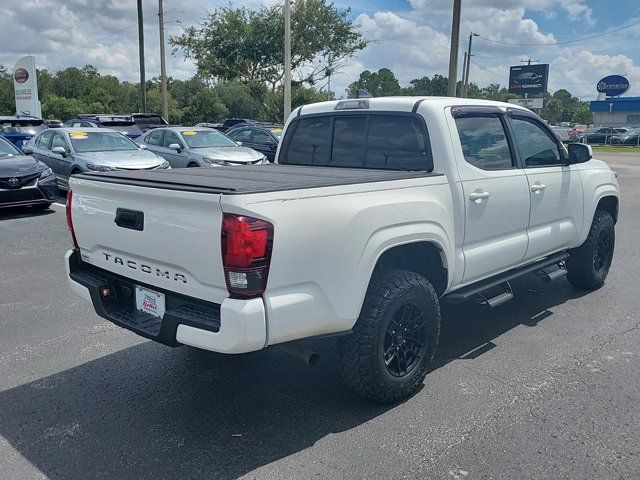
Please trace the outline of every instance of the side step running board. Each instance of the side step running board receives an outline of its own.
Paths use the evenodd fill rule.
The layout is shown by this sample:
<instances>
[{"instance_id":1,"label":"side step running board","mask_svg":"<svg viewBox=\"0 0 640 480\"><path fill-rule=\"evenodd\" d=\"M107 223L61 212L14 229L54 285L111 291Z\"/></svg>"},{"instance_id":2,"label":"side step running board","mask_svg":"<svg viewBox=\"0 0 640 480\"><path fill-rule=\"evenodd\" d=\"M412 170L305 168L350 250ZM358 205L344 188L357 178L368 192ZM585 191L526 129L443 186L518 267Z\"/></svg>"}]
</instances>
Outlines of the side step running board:
<instances>
[{"instance_id":1,"label":"side step running board","mask_svg":"<svg viewBox=\"0 0 640 480\"><path fill-rule=\"evenodd\" d=\"M498 289L497 287L489 290L494 290L494 293L493 297L489 297L484 292L476 294L480 297L481 302L493 308L497 307L509 301L514 298L513 292L511 286L509 282L505 282L502 286L502 292L495 293Z\"/></svg>"},{"instance_id":2,"label":"side step running board","mask_svg":"<svg viewBox=\"0 0 640 480\"><path fill-rule=\"evenodd\" d=\"M559 264L546 268L540 270L536 273L539 278L548 283L554 280L563 276L567 275L567 272L565 262L560 262Z\"/></svg>"},{"instance_id":3,"label":"side step running board","mask_svg":"<svg viewBox=\"0 0 640 480\"><path fill-rule=\"evenodd\" d=\"M507 284L498 295L484 301L490 305L489 300L494 301L495 306L504 303L514 297L508 282L524 275L542 270L553 268L568 258L569 254L565 252L561 252L531 264L504 272L491 278L466 286L447 295L446 300L452 304L459 304L468 300L480 294L481 295L492 289ZM545 274L549 280L556 278L566 274L566 270L560 267L556 270L563 270L563 273L557 273L555 270L549 274Z\"/></svg>"}]
</instances>

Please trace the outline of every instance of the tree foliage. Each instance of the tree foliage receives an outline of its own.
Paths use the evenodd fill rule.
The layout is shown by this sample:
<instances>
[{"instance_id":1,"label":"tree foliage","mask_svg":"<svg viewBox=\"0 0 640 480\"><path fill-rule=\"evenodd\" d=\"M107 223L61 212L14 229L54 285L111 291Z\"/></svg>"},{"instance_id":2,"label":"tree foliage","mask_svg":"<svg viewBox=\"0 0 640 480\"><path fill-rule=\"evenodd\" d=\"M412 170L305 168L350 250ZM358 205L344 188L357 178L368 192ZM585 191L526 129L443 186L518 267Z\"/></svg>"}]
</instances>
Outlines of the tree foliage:
<instances>
[{"instance_id":1,"label":"tree foliage","mask_svg":"<svg viewBox=\"0 0 640 480\"><path fill-rule=\"evenodd\" d=\"M358 80L350 84L347 90L348 97L355 97L355 94L358 89L366 89L373 97L382 96L391 96L400 95L402 90L400 85L394 73L389 68L381 68L376 72L372 72L368 70L361 72Z\"/></svg>"},{"instance_id":2,"label":"tree foliage","mask_svg":"<svg viewBox=\"0 0 640 480\"><path fill-rule=\"evenodd\" d=\"M236 81L254 84L267 84L273 92L282 82L284 71L284 31L283 6L278 4L254 10L246 8L221 7L208 14L198 26L187 28L182 35L169 38L175 51L182 51L186 57L196 60L198 72L202 77L218 81ZM368 43L350 18L350 9L339 9L325 0L297 0L292 7L292 67L299 81L313 85L326 76L329 67L352 56L358 51L363 49Z\"/></svg>"}]
</instances>

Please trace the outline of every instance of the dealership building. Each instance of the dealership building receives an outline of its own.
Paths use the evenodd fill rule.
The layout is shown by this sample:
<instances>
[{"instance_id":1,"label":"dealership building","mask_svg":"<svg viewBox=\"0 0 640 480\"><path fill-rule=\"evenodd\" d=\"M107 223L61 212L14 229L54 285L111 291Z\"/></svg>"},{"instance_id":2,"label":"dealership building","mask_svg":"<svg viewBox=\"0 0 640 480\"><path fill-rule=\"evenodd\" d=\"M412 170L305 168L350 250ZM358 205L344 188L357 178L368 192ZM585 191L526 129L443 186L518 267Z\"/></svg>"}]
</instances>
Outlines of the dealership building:
<instances>
[{"instance_id":1,"label":"dealership building","mask_svg":"<svg viewBox=\"0 0 640 480\"><path fill-rule=\"evenodd\" d=\"M609 126L640 125L640 97L613 97L602 100L590 101L590 110L593 114L593 124L596 126Z\"/></svg>"}]
</instances>

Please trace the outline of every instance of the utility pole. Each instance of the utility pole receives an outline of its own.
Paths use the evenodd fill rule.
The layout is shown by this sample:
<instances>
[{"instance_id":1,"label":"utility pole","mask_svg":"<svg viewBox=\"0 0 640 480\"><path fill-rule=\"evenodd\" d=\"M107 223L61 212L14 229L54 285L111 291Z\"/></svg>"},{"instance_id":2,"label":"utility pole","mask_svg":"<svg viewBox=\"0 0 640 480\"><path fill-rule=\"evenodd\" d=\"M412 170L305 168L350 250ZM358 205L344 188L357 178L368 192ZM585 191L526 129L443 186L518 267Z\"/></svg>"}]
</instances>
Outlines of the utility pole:
<instances>
[{"instance_id":1,"label":"utility pole","mask_svg":"<svg viewBox=\"0 0 640 480\"><path fill-rule=\"evenodd\" d=\"M541 60L537 59L533 60L534 59L528 59L526 60L521 60L521 63L528 63L526 64L531 65L533 61L534 62L537 63Z\"/></svg>"},{"instance_id":2,"label":"utility pole","mask_svg":"<svg viewBox=\"0 0 640 480\"><path fill-rule=\"evenodd\" d=\"M458 53L459 43L459 34L461 10L461 0L454 0L453 15L451 38L450 55L448 81L448 89L447 93L449 97L456 97L457 72Z\"/></svg>"},{"instance_id":3,"label":"utility pole","mask_svg":"<svg viewBox=\"0 0 640 480\"><path fill-rule=\"evenodd\" d=\"M466 59L465 75L463 75L463 90L462 97L467 99L468 93L469 84L470 64L471 60L472 40L474 36L480 36L478 34L471 32L469 36L469 40L468 51Z\"/></svg>"},{"instance_id":4,"label":"utility pole","mask_svg":"<svg viewBox=\"0 0 640 480\"><path fill-rule=\"evenodd\" d=\"M142 0L137 0L138 31L139 37L139 50L140 72L140 93L141 97L140 102L140 111L144 113L146 112L146 89L145 70L144 47L144 30L143 19Z\"/></svg>"},{"instance_id":5,"label":"utility pole","mask_svg":"<svg viewBox=\"0 0 640 480\"><path fill-rule=\"evenodd\" d=\"M468 52L465 51L464 54L463 67L462 78L461 97L463 98L467 97L465 95L465 85L464 83L466 78L467 64Z\"/></svg>"},{"instance_id":6,"label":"utility pole","mask_svg":"<svg viewBox=\"0 0 640 480\"><path fill-rule=\"evenodd\" d=\"M169 118L168 102L167 81L166 71L165 54L164 31L163 6L163 0L158 0L159 31L160 38L161 74L161 86L162 108L162 115L166 121L170 123Z\"/></svg>"},{"instance_id":7,"label":"utility pole","mask_svg":"<svg viewBox=\"0 0 640 480\"><path fill-rule=\"evenodd\" d=\"M284 43L284 121L286 122L291 112L291 4L291 0L285 0L284 5L285 34Z\"/></svg>"}]
</instances>

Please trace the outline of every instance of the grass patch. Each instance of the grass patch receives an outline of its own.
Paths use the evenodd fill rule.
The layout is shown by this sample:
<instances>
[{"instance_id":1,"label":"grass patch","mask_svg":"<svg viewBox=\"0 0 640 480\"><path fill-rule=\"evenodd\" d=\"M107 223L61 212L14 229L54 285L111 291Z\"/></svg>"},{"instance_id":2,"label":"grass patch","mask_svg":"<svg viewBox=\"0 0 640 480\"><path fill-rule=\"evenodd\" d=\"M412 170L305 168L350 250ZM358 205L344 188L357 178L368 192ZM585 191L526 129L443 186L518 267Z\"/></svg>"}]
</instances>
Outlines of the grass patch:
<instances>
[{"instance_id":1,"label":"grass patch","mask_svg":"<svg viewBox=\"0 0 640 480\"><path fill-rule=\"evenodd\" d=\"M592 146L593 152L614 153L636 153L640 154L640 148L632 146Z\"/></svg>"}]
</instances>

